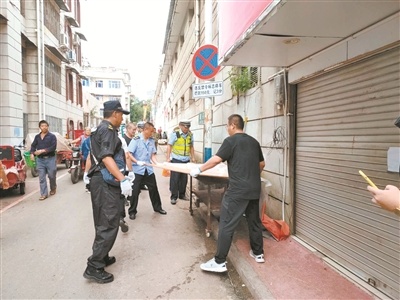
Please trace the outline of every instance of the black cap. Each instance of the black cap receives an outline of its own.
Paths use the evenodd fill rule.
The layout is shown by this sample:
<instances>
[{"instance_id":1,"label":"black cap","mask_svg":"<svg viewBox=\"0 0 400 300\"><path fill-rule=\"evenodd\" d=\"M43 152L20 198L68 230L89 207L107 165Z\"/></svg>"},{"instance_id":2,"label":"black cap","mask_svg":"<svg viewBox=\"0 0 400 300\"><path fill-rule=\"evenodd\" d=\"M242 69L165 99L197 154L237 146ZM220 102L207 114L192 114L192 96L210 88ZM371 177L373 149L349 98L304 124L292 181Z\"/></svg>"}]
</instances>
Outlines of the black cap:
<instances>
[{"instance_id":1,"label":"black cap","mask_svg":"<svg viewBox=\"0 0 400 300\"><path fill-rule=\"evenodd\" d=\"M119 101L111 100L112 101L107 101L103 103L104 109L104 111L119 111L126 115L131 113L129 112L131 111L127 111L123 109Z\"/></svg>"}]
</instances>

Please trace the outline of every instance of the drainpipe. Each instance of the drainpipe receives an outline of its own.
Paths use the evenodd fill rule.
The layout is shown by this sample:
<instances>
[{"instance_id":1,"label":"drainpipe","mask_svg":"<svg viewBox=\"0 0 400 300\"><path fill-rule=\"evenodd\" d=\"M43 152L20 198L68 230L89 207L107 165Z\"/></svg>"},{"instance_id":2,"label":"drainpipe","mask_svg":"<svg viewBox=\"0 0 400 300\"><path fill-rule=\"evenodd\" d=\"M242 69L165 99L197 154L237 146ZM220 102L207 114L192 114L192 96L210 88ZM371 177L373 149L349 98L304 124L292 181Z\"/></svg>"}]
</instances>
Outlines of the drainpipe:
<instances>
[{"instance_id":1,"label":"drainpipe","mask_svg":"<svg viewBox=\"0 0 400 300\"><path fill-rule=\"evenodd\" d=\"M205 143L204 154L204 162L211 158L212 152L212 101L209 97L204 99L205 124L204 139ZM205 44L212 44L212 0L205 0Z\"/></svg>"},{"instance_id":2,"label":"drainpipe","mask_svg":"<svg viewBox=\"0 0 400 300\"><path fill-rule=\"evenodd\" d=\"M41 37L42 35L41 44L41 52L42 56L41 65L42 69L41 73L42 81L41 86L42 84L42 99L43 105L42 110L43 116L42 120L46 118L46 103L45 84L45 75L44 77L45 71L45 60L44 41L44 31L45 33L44 26L44 0L41 0Z\"/></svg>"},{"instance_id":3,"label":"drainpipe","mask_svg":"<svg viewBox=\"0 0 400 300\"><path fill-rule=\"evenodd\" d=\"M37 26L36 30L37 38L37 60L38 60L37 64L38 70L37 69L38 75L38 94L37 92L38 100L38 119L41 120L42 118L42 95L41 78L42 80L41 73L41 56L40 49L41 49L40 45L42 44L41 40L42 36L41 37L40 22L40 16L41 18L40 9L40 0L36 0L36 10Z\"/></svg>"},{"instance_id":4,"label":"drainpipe","mask_svg":"<svg viewBox=\"0 0 400 300\"><path fill-rule=\"evenodd\" d=\"M289 126L287 109L288 103L287 87L286 74L286 70L285 68L283 72L284 88L284 123L285 131L286 143L284 143L283 160L283 169L284 167L283 173L284 179L282 201L282 219L284 222L285 218L285 203L286 197L287 175L287 161L289 142L289 133L288 124Z\"/></svg>"},{"instance_id":5,"label":"drainpipe","mask_svg":"<svg viewBox=\"0 0 400 300\"><path fill-rule=\"evenodd\" d=\"M195 28L196 46L194 46L198 49L200 46L200 3L199 5L200 0L195 0ZM197 77L196 76L195 82L196 84L199 82L199 78Z\"/></svg>"}]
</instances>

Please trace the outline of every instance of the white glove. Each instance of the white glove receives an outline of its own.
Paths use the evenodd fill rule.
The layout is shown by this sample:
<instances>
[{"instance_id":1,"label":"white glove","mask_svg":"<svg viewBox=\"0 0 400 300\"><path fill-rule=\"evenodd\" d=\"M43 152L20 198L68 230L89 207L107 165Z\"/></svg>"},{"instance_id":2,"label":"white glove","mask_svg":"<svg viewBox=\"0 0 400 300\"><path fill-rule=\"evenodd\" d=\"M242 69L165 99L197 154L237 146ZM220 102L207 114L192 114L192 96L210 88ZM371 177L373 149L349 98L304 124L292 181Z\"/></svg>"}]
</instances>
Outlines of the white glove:
<instances>
[{"instance_id":1,"label":"white glove","mask_svg":"<svg viewBox=\"0 0 400 300\"><path fill-rule=\"evenodd\" d=\"M190 171L190 176L195 177L197 177L201 172L200 168L198 167L195 168Z\"/></svg>"},{"instance_id":2,"label":"white glove","mask_svg":"<svg viewBox=\"0 0 400 300\"><path fill-rule=\"evenodd\" d=\"M89 173L85 172L84 171L83 180L85 184L89 184L90 182L90 177L89 179L88 174Z\"/></svg>"},{"instance_id":3,"label":"white glove","mask_svg":"<svg viewBox=\"0 0 400 300\"><path fill-rule=\"evenodd\" d=\"M121 192L121 194L125 196L126 197L128 197L132 195L132 186L130 181L128 177L124 177L126 178L124 180L120 182Z\"/></svg>"},{"instance_id":4,"label":"white glove","mask_svg":"<svg viewBox=\"0 0 400 300\"><path fill-rule=\"evenodd\" d=\"M135 178L135 175L133 171L130 171L127 176L127 177L130 181L132 184Z\"/></svg>"},{"instance_id":5,"label":"white glove","mask_svg":"<svg viewBox=\"0 0 400 300\"><path fill-rule=\"evenodd\" d=\"M138 166L142 166L146 164L144 161L138 161L136 163Z\"/></svg>"}]
</instances>

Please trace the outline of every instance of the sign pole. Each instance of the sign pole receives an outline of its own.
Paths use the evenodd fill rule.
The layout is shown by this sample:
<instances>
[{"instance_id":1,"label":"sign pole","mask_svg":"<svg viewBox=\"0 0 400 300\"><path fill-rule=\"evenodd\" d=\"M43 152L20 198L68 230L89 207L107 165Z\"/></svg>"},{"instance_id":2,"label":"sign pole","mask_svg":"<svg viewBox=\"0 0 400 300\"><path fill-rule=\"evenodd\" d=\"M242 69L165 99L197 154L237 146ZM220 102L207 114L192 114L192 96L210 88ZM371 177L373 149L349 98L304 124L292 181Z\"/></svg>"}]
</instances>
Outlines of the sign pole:
<instances>
[{"instance_id":1,"label":"sign pole","mask_svg":"<svg viewBox=\"0 0 400 300\"><path fill-rule=\"evenodd\" d=\"M212 113L212 99L208 97L204 99L204 110L205 114L204 131L204 163L212 156L212 119L213 118ZM212 44L212 0L205 0L205 44Z\"/></svg>"}]
</instances>

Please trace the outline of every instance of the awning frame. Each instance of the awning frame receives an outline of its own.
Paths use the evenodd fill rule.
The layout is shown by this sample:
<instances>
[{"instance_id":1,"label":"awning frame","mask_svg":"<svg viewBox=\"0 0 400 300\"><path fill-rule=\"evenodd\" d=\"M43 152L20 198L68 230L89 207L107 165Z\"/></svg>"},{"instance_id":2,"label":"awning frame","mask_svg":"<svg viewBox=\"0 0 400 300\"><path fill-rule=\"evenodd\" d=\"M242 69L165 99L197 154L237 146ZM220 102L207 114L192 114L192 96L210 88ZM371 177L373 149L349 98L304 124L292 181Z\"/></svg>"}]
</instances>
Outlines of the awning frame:
<instances>
[{"instance_id":1,"label":"awning frame","mask_svg":"<svg viewBox=\"0 0 400 300\"><path fill-rule=\"evenodd\" d=\"M66 63L69 63L68 59L55 47L47 44L45 44L45 47L58 58L62 61Z\"/></svg>"}]
</instances>

